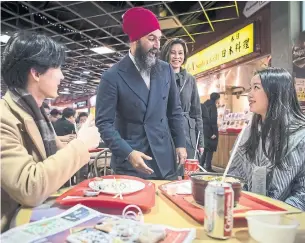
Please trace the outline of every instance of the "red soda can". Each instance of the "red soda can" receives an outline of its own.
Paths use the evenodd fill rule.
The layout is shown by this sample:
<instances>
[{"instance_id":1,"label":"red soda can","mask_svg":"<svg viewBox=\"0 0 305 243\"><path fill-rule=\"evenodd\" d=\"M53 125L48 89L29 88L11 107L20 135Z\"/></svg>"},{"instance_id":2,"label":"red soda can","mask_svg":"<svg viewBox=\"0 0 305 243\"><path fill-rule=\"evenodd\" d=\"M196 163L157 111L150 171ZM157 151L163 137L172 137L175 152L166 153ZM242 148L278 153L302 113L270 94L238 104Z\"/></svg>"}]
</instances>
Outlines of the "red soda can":
<instances>
[{"instance_id":1,"label":"red soda can","mask_svg":"<svg viewBox=\"0 0 305 243\"><path fill-rule=\"evenodd\" d=\"M231 184L227 183L223 183L220 181L210 181L207 186L205 190L205 205L204 228L209 236L214 238L221 239L227 239L232 236L233 222L234 193Z\"/></svg>"},{"instance_id":2,"label":"red soda can","mask_svg":"<svg viewBox=\"0 0 305 243\"><path fill-rule=\"evenodd\" d=\"M199 166L198 168L199 162L199 160L197 159L186 159L184 166L184 179L187 180L189 179L189 175L193 173L199 172Z\"/></svg>"}]
</instances>

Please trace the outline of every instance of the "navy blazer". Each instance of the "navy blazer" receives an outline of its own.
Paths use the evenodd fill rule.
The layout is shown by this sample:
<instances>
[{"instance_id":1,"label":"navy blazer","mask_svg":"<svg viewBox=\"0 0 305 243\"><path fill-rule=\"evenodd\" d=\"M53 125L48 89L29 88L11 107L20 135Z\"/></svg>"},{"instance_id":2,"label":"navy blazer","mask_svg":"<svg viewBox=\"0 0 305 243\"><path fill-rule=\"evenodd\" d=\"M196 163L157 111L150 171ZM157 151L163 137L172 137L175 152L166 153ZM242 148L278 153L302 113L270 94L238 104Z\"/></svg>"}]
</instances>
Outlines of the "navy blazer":
<instances>
[{"instance_id":1,"label":"navy blazer","mask_svg":"<svg viewBox=\"0 0 305 243\"><path fill-rule=\"evenodd\" d=\"M126 174L133 174L138 173L127 160L128 155L134 150L137 150L147 154L150 150L153 158L159 168L163 177L176 168L176 156L172 141L175 147L185 147L185 137L183 131L183 119L178 90L175 82L174 73L171 67L168 63L161 61L151 70L151 74L150 91L147 87L139 72L127 54L121 61L105 72L102 76L97 95L96 106L96 123L102 138L107 146L111 149L113 156L111 162L111 167L115 170L126 171Z\"/></svg>"}]
</instances>

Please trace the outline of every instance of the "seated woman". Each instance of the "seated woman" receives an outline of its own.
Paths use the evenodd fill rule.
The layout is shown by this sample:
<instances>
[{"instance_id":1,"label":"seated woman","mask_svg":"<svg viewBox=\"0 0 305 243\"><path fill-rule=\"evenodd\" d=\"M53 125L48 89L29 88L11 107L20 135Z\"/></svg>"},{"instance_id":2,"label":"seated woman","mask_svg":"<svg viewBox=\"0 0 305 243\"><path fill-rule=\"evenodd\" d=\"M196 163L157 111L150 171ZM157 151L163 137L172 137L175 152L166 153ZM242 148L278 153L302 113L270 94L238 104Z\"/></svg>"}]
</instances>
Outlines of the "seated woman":
<instances>
[{"instance_id":1,"label":"seated woman","mask_svg":"<svg viewBox=\"0 0 305 243\"><path fill-rule=\"evenodd\" d=\"M56 136L54 130L42 105L45 98L53 98L57 97L58 86L64 78L61 68L65 58L65 51L63 47L48 37L40 34L20 32L12 36L4 49L1 69L2 77L8 88L7 92L0 102L1 117L0 121L1 143L1 232L6 230L9 222L19 205L34 207L40 204L59 188L84 165L89 161L90 157L88 150L96 147L99 143L100 137L96 127L86 123L79 132L78 137L64 147Z\"/></svg>"},{"instance_id":2,"label":"seated woman","mask_svg":"<svg viewBox=\"0 0 305 243\"><path fill-rule=\"evenodd\" d=\"M250 111L254 113L251 124L246 128L239 147L232 163L229 173L241 177L246 181L247 190L280 200L304 211L305 208L305 117L301 110L298 102L293 78L287 71L281 68L268 68L257 73L251 80L251 90L248 96L250 107Z\"/></svg>"}]
</instances>

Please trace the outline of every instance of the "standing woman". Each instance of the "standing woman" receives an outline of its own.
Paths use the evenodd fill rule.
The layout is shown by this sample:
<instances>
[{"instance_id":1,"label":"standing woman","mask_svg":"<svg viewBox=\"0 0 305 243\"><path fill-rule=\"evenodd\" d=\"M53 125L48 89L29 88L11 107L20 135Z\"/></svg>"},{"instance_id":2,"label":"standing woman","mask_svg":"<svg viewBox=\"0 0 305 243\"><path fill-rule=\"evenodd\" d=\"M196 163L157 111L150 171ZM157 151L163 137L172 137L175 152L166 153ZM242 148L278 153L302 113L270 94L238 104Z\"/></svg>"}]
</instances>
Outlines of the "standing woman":
<instances>
[{"instance_id":1,"label":"standing woman","mask_svg":"<svg viewBox=\"0 0 305 243\"><path fill-rule=\"evenodd\" d=\"M203 151L203 128L201 114L200 100L197 87L195 78L186 71L182 66L187 60L188 50L186 43L181 39L175 38L173 39L169 39L164 45L161 51L161 59L166 62L170 63L175 73L176 82L180 93L180 98L184 119L184 129L186 136L186 140L187 158L194 158L195 153L197 150L196 145L197 135L200 131L199 145L201 154Z\"/></svg>"}]
</instances>

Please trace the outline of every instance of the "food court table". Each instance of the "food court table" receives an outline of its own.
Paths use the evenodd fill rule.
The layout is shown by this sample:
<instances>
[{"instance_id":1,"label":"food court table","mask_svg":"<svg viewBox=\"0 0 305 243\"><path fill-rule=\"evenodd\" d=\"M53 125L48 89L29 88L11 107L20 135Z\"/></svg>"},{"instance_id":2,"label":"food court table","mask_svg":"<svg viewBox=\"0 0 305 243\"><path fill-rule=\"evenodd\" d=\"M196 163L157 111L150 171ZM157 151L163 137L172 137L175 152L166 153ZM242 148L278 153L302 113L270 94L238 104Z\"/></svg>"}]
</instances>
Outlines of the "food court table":
<instances>
[{"instance_id":1,"label":"food court table","mask_svg":"<svg viewBox=\"0 0 305 243\"><path fill-rule=\"evenodd\" d=\"M204 233L203 226L198 223L189 216L168 199L160 192L156 193L155 207L152 208L150 212L144 215L146 223L161 224L168 225L173 227L182 228L196 228L197 232L197 238L193 243L200 243L198 242L207 243L221 242L230 243L255 243L256 241L249 236L247 228L234 228L233 232L234 236L230 239L224 241L222 240L216 240L209 237ZM295 217L299 221L300 225L297 237L295 243L305 243L305 212L291 216ZM18 226L29 222L32 214L32 209L25 208L21 208L17 214L15 218L15 224ZM272 199L257 195L257 197L264 198L268 201L273 203L278 206L282 207L290 211L296 211L296 209L282 202ZM156 190L160 184L161 185L168 181L152 181L156 186Z\"/></svg>"}]
</instances>

